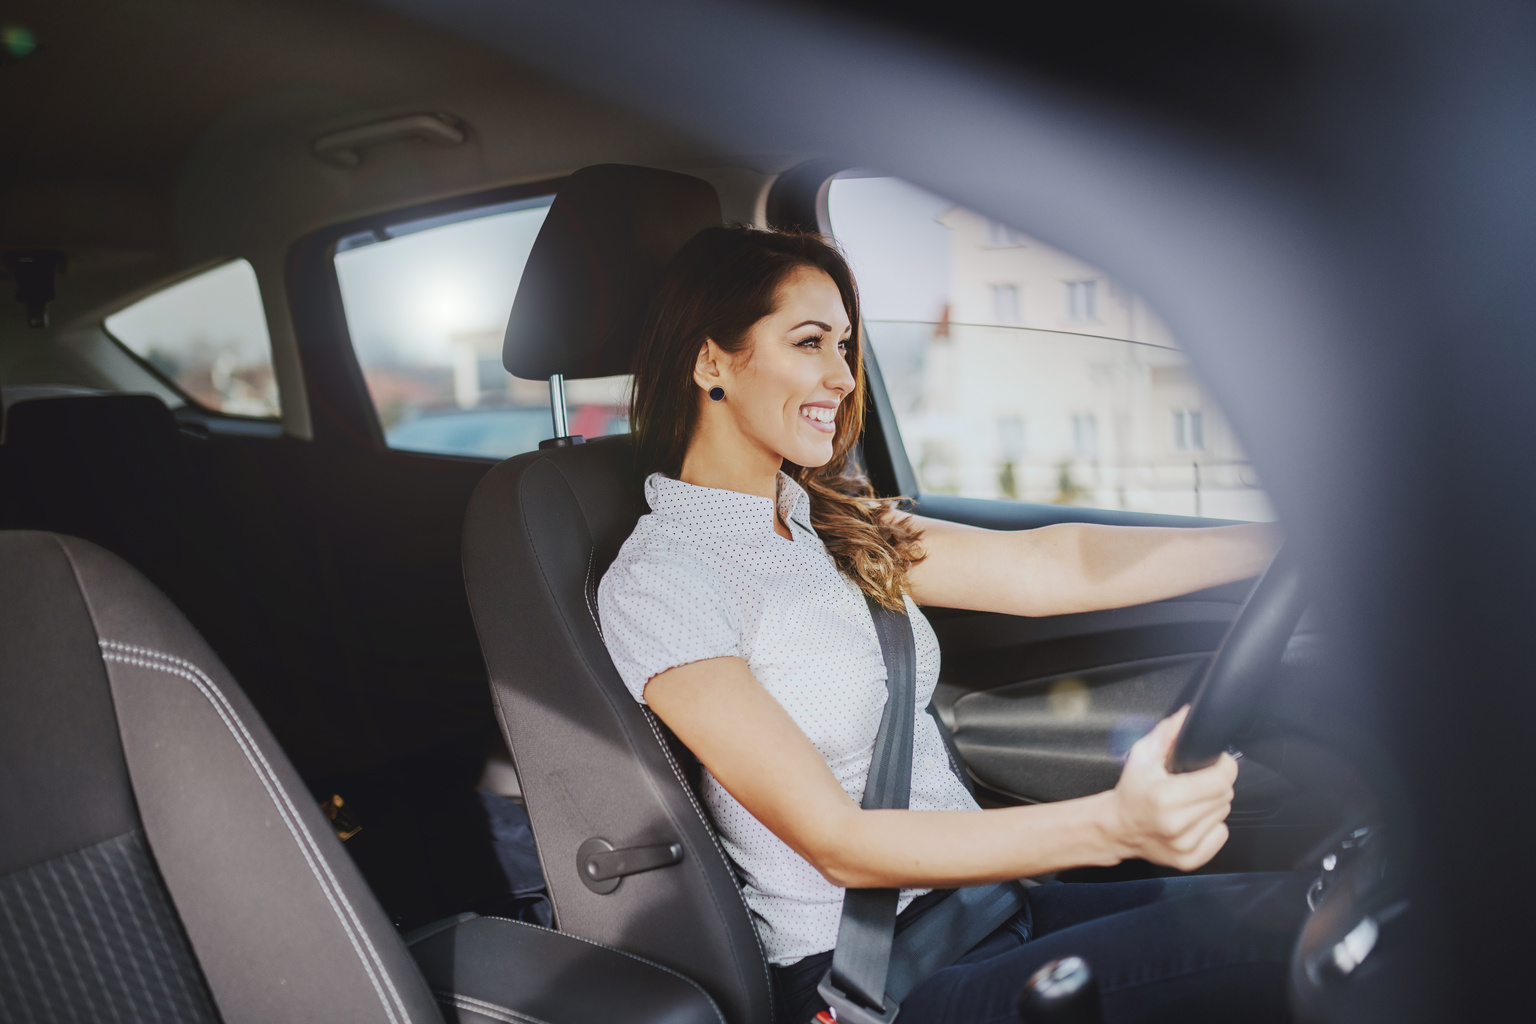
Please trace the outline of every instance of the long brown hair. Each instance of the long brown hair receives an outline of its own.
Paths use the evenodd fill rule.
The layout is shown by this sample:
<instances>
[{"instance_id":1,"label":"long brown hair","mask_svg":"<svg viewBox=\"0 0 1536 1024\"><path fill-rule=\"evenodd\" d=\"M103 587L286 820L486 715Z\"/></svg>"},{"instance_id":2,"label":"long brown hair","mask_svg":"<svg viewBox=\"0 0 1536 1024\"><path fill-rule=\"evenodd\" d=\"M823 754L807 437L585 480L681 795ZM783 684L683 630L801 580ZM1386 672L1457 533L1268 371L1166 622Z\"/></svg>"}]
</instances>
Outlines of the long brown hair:
<instances>
[{"instance_id":1,"label":"long brown hair","mask_svg":"<svg viewBox=\"0 0 1536 1024\"><path fill-rule=\"evenodd\" d=\"M899 499L879 499L853 452L863 430L865 385L857 289L848 265L836 247L818 234L768 231L734 225L705 229L691 239L670 262L647 316L636 358L631 421L640 472L678 476L698 421L700 395L692 376L699 351L708 338L733 356L745 350L751 327L774 311L780 286L799 267L823 270L836 285L855 335L844 354L857 385L838 405L833 456L823 467L803 467L785 461L784 469L809 493L812 523L840 570L886 607L901 610L908 569L922 559L920 532L904 521L891 523L887 514Z\"/></svg>"}]
</instances>

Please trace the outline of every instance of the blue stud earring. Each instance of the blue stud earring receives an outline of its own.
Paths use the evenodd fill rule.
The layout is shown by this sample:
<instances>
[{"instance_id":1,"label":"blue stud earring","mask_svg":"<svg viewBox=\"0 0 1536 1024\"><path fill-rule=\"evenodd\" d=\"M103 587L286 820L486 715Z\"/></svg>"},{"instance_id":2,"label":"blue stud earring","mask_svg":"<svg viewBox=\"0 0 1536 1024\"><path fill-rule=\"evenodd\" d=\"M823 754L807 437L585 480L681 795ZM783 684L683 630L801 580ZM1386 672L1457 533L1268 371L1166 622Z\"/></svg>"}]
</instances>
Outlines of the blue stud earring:
<instances>
[{"instance_id":1,"label":"blue stud earring","mask_svg":"<svg viewBox=\"0 0 1536 1024\"><path fill-rule=\"evenodd\" d=\"M709 398L713 401L718 402L723 400L725 396L725 392L722 386L714 386L708 392Z\"/></svg>"}]
</instances>

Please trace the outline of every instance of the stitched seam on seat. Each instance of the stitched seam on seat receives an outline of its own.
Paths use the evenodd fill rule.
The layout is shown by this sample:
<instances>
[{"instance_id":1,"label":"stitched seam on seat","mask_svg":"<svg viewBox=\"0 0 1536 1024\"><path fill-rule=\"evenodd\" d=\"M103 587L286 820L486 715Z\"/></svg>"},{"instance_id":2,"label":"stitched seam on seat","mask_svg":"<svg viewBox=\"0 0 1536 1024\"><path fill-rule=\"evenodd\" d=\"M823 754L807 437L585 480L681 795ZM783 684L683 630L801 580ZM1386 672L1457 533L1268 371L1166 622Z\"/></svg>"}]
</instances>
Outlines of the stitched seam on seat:
<instances>
[{"instance_id":1,"label":"stitched seam on seat","mask_svg":"<svg viewBox=\"0 0 1536 1024\"><path fill-rule=\"evenodd\" d=\"M534 1017L500 1005L450 991L433 990L434 997L442 1003L478 1013L509 1024L550 1024L541 1018Z\"/></svg>"},{"instance_id":2,"label":"stitched seam on seat","mask_svg":"<svg viewBox=\"0 0 1536 1024\"><path fill-rule=\"evenodd\" d=\"M730 863L714 834L713 830L698 804L691 789L653 723L647 718L647 723L654 737L660 745L677 780L686 794L700 820L705 823L706 830L717 852L726 864ZM553 599L556 589L543 562L538 556L538 548L534 541L525 509L525 496L521 488L516 491L524 540L533 556L534 563L538 571L540 580L555 607L559 610L559 603ZM599 673L597 668L591 664L571 622L561 613L557 612L558 624L564 629L576 658L596 677ZM733 889L748 911L748 923L764 969L766 992L771 1011L774 997L774 990L760 939L751 920L750 908L746 908L739 889L734 884ZM561 483L574 498L575 490L559 465L548 458L536 460L543 463L559 477ZM706 884L705 889L719 914L722 909L712 887ZM598 691L605 701L617 712L612 696L600 685ZM652 782L653 789L666 809L666 799ZM651 713L642 704L641 711L646 717ZM679 838L692 848L685 834ZM555 908L557 921L559 916L558 903ZM554 902L554 891L551 887L551 901Z\"/></svg>"},{"instance_id":3,"label":"stitched seam on seat","mask_svg":"<svg viewBox=\"0 0 1536 1024\"><path fill-rule=\"evenodd\" d=\"M701 806L657 725L657 718L648 706L641 706L642 712L675 777L705 829L718 855L730 871L732 863L719 841L713 825ZM747 913L749 928L764 968L764 979L770 1001L774 999L775 992L767 964L767 957L749 907L737 886L732 886ZM714 901L713 886L705 886Z\"/></svg>"},{"instance_id":4,"label":"stitched seam on seat","mask_svg":"<svg viewBox=\"0 0 1536 1024\"><path fill-rule=\"evenodd\" d=\"M589 550L589 557L584 584L584 595L589 613L598 632L600 639L603 639L603 633L599 618L593 600L596 588L592 585L592 576L595 559L595 546Z\"/></svg>"},{"instance_id":5,"label":"stitched seam on seat","mask_svg":"<svg viewBox=\"0 0 1536 1024\"><path fill-rule=\"evenodd\" d=\"M474 919L480 915L470 913L462 913L416 929L407 936L402 936L402 940L408 949L422 942L453 929Z\"/></svg>"},{"instance_id":6,"label":"stitched seam on seat","mask_svg":"<svg viewBox=\"0 0 1536 1024\"><path fill-rule=\"evenodd\" d=\"M571 933L556 931L526 922L493 915L490 919L558 935L601 948L662 971L684 982L704 997L714 1011L718 1020L725 1024L724 1018L711 996L693 979L671 968L628 951L602 943L592 939Z\"/></svg>"},{"instance_id":7,"label":"stitched seam on seat","mask_svg":"<svg viewBox=\"0 0 1536 1024\"><path fill-rule=\"evenodd\" d=\"M410 1024L410 1016L376 950L320 850L299 819L297 809L238 714L212 679L197 666L189 661L167 653L120 642L103 639L99 641L103 651L103 659L162 671L185 679L194 684L218 714L264 787L346 934L390 1021L397 1024L396 1007L405 1024ZM359 936L374 961L371 965L359 942ZM384 988L395 1001L392 1008ZM382 988L374 967L383 978Z\"/></svg>"}]
</instances>

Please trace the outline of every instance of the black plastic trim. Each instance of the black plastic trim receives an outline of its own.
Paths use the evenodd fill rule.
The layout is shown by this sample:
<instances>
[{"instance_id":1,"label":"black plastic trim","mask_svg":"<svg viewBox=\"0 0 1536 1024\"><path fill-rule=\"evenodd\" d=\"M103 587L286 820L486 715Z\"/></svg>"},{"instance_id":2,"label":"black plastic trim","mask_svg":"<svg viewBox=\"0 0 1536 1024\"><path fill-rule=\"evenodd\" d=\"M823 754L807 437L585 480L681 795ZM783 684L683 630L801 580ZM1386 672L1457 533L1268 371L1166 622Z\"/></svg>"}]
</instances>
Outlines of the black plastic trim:
<instances>
[{"instance_id":1,"label":"black plastic trim","mask_svg":"<svg viewBox=\"0 0 1536 1024\"><path fill-rule=\"evenodd\" d=\"M917 498L918 480L900 435L896 417L888 396L875 352L868 342L868 333L861 324L860 337L865 369L866 409L865 431L860 443L860 452L866 470L877 493L883 496ZM828 194L831 182L841 173L850 169L846 161L814 159L795 166L780 175L770 188L766 204L766 216L769 227L781 230L811 230L834 238L828 208Z\"/></svg>"}]
</instances>

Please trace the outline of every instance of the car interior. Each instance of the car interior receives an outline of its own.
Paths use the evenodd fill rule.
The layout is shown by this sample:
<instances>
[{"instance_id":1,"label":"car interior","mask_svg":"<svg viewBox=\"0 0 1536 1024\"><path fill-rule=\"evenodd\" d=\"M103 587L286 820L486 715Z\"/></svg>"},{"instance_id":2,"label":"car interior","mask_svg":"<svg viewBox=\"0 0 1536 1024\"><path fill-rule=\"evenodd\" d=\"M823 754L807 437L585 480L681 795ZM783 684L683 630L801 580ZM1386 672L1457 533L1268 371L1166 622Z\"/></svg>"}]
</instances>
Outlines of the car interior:
<instances>
[{"instance_id":1,"label":"car interior","mask_svg":"<svg viewBox=\"0 0 1536 1024\"><path fill-rule=\"evenodd\" d=\"M449 24L360 0L80 1L4 13L7 132L0 183L0 328L0 801L0 1019L124 1019L772 1023L774 988L739 882L697 794L700 765L618 681L596 615L596 584L646 507L630 454L624 390L643 316L667 259L699 229L727 222L826 232L858 258L884 244L857 234L860 197L901 194L923 230L991 232L944 266L1027 250L1050 265L1052 323L1031 326L1037 285L966 279L992 319L974 324L958 291L942 311L891 317L907 279L865 279L869 417L858 453L876 489L933 518L1010 531L1067 522L1195 527L1275 515L1226 417L1143 300L1078 257L978 213L975 194L947 198L824 149L695 132ZM1162 717L1198 698L1211 751L1240 753L1229 842L1202 873L1314 870L1313 917L1297 947L1291 991L1297 1019L1330 1019L1325 992L1356 968L1406 904L1380 853L1394 801L1339 683L1333 636L1299 568L1142 606L1039 618L930 607L944 662L934 707L984 808L1063 800L1112 788L1129 745ZM986 412L986 435L933 398L940 369L1004 330L1031 337L1043 389L1057 352L1085 352L1083 379L1149 381L1163 461L1131 471L1112 461L1132 416L1061 406L1062 456L1021 454L1048 443L1030 415ZM1058 876L1088 883L1176 874L1135 861ZM1143 327L1112 326L1122 305Z\"/></svg>"}]
</instances>

